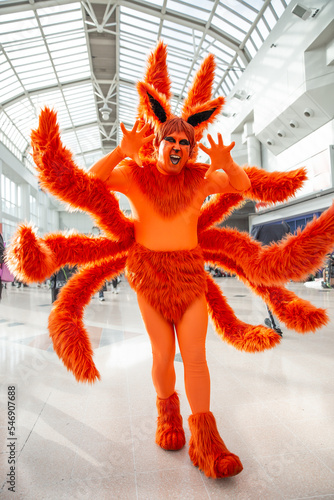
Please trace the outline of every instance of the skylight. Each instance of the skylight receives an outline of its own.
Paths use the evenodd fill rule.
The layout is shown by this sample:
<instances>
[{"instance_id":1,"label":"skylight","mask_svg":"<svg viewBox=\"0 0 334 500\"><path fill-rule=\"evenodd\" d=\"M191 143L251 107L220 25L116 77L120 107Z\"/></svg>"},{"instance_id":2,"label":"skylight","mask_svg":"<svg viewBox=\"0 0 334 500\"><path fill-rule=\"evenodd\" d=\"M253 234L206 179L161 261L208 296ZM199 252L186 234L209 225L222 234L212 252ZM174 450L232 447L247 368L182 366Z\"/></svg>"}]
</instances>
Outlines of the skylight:
<instances>
[{"instance_id":1,"label":"skylight","mask_svg":"<svg viewBox=\"0 0 334 500\"><path fill-rule=\"evenodd\" d=\"M130 127L136 118L137 96L135 85L144 73L147 56L160 37L168 44L168 62L174 97L172 103L174 111L178 110L201 61L210 52L216 55L217 68L214 86L214 96L229 94L252 58L257 52L283 12L290 0L272 0L268 3L261 0L137 0L124 6L113 3L99 4L92 1L54 4L54 1L42 0L16 2L12 0L1 0L0 5L0 139L29 168L33 168L29 153L30 131L36 125L40 107L47 105L57 110L64 141L76 156L78 163L88 168L96 159L109 151L117 143L120 120ZM115 113L112 121L103 122L99 110L106 103Z\"/></svg>"}]
</instances>

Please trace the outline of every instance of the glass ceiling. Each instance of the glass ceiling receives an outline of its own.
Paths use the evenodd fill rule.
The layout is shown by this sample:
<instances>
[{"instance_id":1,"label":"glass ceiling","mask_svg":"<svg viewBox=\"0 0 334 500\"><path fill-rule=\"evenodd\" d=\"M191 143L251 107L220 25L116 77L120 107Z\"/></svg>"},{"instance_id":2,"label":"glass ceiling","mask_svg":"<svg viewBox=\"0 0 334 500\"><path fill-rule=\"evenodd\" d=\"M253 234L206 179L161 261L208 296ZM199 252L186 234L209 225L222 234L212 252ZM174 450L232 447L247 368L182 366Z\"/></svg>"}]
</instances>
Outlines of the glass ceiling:
<instances>
[{"instance_id":1,"label":"glass ceiling","mask_svg":"<svg viewBox=\"0 0 334 500\"><path fill-rule=\"evenodd\" d=\"M189 0L113 1L101 4L97 1L46 0L0 0L0 139L29 169L33 169L29 141L30 131L36 125L40 107L47 105L57 110L64 143L72 150L78 163L87 169L97 160L117 145L120 121L129 127L135 122L137 102L136 83L142 76L148 54L161 37L168 46L168 65L172 81L173 108L176 113L201 60L210 52L216 56L217 67L213 95L229 95L248 64L255 55L286 8L290 0ZM100 110L103 105L110 109L109 115L104 121Z\"/></svg>"}]
</instances>

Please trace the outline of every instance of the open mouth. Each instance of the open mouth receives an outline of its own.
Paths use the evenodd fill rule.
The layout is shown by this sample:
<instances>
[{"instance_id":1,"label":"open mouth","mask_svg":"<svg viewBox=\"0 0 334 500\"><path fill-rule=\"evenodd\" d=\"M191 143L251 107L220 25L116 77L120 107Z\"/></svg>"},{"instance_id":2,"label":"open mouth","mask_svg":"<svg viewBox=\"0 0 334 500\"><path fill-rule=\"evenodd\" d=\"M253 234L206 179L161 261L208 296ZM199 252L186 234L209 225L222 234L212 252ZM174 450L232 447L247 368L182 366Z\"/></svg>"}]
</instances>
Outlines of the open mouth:
<instances>
[{"instance_id":1,"label":"open mouth","mask_svg":"<svg viewBox=\"0 0 334 500\"><path fill-rule=\"evenodd\" d=\"M170 155L170 159L173 165L177 165L181 159L181 157L176 155Z\"/></svg>"}]
</instances>

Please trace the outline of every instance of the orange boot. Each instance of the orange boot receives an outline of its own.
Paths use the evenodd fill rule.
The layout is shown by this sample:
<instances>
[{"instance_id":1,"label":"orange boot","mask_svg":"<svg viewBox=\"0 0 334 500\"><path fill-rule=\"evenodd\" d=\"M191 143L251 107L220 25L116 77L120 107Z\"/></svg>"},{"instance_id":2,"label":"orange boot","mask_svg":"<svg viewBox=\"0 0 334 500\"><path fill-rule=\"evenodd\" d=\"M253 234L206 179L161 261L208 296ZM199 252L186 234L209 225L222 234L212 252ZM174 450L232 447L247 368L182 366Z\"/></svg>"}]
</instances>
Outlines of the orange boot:
<instances>
[{"instance_id":1,"label":"orange boot","mask_svg":"<svg viewBox=\"0 0 334 500\"><path fill-rule=\"evenodd\" d=\"M162 448L166 450L180 450L185 444L185 434L182 425L182 417L180 414L180 404L178 396L175 391L168 399L161 399L157 396L157 402L158 416L157 420L156 443Z\"/></svg>"},{"instance_id":2,"label":"orange boot","mask_svg":"<svg viewBox=\"0 0 334 500\"><path fill-rule=\"evenodd\" d=\"M226 447L218 432L215 419L211 412L199 413L190 416L188 420L191 433L189 452L190 457L194 465L199 467L204 472L206 476L216 478L228 477L236 475L242 471L243 467L238 457L230 452Z\"/></svg>"}]
</instances>

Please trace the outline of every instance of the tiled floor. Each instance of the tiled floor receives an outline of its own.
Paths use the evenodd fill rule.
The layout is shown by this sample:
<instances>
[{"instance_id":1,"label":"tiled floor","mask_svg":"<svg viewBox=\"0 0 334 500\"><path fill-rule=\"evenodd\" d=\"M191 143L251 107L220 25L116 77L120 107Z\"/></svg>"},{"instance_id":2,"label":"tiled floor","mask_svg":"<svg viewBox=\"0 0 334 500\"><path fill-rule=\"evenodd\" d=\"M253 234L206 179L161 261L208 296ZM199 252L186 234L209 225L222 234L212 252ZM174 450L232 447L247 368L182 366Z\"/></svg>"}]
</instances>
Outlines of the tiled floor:
<instances>
[{"instance_id":1,"label":"tiled floor","mask_svg":"<svg viewBox=\"0 0 334 500\"><path fill-rule=\"evenodd\" d=\"M316 334L300 335L284 328L282 344L269 352L254 354L240 353L221 341L209 326L207 352L212 381L212 410L216 417L221 434L229 448L243 459L244 471L236 477L223 480L208 479L191 464L186 447L178 452L165 452L154 443L156 413L154 390L150 379L151 359L150 347L137 306L135 296L123 278L118 296L107 291L105 303L94 298L87 309L85 317L95 348L95 360L103 380L93 386L79 385L54 354L47 333L47 319L51 308L50 291L43 288L8 288L4 293L0 308L1 383L1 472L0 497L4 499L45 500L104 499L237 499L334 499L334 290L311 289L300 283L290 283L289 288L318 306L329 308L331 323ZM240 319L256 324L264 322L265 310L264 304L234 278L217 279ZM8 385L16 387L17 440L15 444L16 458L16 494L9 491L5 476L9 471L9 456L7 425L7 389ZM184 392L182 362L176 357L177 385L181 398L182 412L185 424L190 411ZM189 441L189 431L186 423L186 436Z\"/></svg>"}]
</instances>

